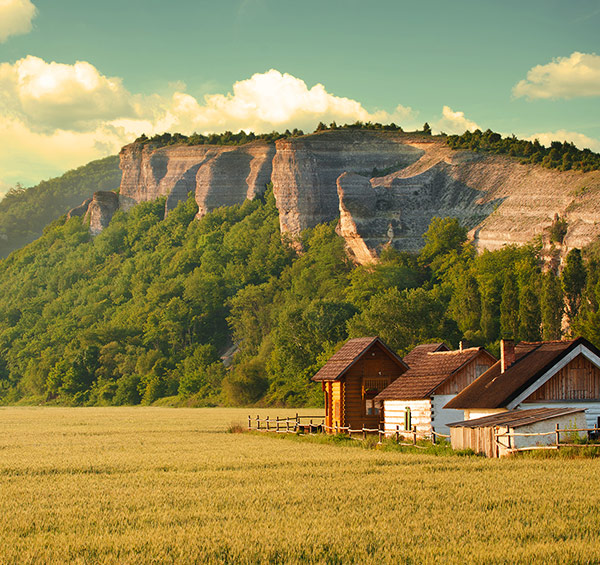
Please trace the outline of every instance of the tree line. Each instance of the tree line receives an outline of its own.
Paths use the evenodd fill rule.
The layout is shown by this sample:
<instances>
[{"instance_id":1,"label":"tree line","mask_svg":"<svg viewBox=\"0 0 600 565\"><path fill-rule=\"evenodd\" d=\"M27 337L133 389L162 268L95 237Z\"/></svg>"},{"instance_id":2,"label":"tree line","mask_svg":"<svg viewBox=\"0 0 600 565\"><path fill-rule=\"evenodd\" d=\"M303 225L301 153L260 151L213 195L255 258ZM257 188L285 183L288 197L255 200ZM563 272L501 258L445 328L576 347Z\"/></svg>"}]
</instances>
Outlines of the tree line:
<instances>
[{"instance_id":1,"label":"tree line","mask_svg":"<svg viewBox=\"0 0 600 565\"><path fill-rule=\"evenodd\" d=\"M505 137L489 129L484 132L478 129L472 132L468 131L461 135L450 135L447 139L448 145L454 149L466 149L474 151L508 155L520 159L523 164L537 164L549 168L554 168L562 171L573 170L588 172L600 169L600 154L593 152L589 149L580 150L572 143L565 141L552 141L550 147L546 147L540 144L539 140L529 141L518 139L514 135Z\"/></svg>"},{"instance_id":2,"label":"tree line","mask_svg":"<svg viewBox=\"0 0 600 565\"><path fill-rule=\"evenodd\" d=\"M501 336L524 340L558 339L564 336L563 321L569 321L572 333L581 334L600 346L600 253L596 247L569 252L562 273L546 269L535 246L514 247L478 254L466 240L466 230L454 219L434 219L425 237L425 247L416 255L386 247L376 265L354 266L332 222L305 231L295 245L281 236L275 199L269 190L264 198L213 211L199 221L194 219L198 208L192 196L164 218L164 201L141 203L126 214L119 210L103 233L92 239L83 218L61 218L47 228L42 237L0 262L0 398L3 403L38 402L83 405L151 404L167 397L170 402L193 405L238 404L315 405L321 402L321 391L309 379L347 338L377 334L402 355L421 342L442 340L455 348L461 339L497 352ZM232 345L236 352L230 362L220 358Z\"/></svg>"}]
</instances>

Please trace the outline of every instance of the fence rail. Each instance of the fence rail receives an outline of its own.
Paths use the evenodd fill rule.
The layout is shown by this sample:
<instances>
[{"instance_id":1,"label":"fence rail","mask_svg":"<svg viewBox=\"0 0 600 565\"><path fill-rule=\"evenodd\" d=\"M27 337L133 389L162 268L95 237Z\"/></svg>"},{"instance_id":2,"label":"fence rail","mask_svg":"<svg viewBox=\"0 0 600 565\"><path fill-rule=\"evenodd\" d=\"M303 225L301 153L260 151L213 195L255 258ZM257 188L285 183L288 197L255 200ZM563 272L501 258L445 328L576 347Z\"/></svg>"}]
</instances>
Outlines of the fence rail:
<instances>
[{"instance_id":1,"label":"fence rail","mask_svg":"<svg viewBox=\"0 0 600 565\"><path fill-rule=\"evenodd\" d=\"M561 441L560 434L569 434L572 438L574 433L578 435L581 432L586 432L588 440L600 438L600 427L584 428L560 428L559 424L555 424L555 429L547 432L499 432L497 427L494 433L494 442L497 447L504 449L512 453L523 451L558 449L561 447L583 447L590 444L584 442L578 443L573 442L569 443ZM515 447L511 445L511 439L518 437L535 437L554 436L554 442L531 446ZM500 438L508 438L508 445L501 443Z\"/></svg>"},{"instance_id":2,"label":"fence rail","mask_svg":"<svg viewBox=\"0 0 600 565\"><path fill-rule=\"evenodd\" d=\"M433 431L426 435L418 434L416 425L409 430L403 430L397 425L395 430L385 430L382 423L379 428L368 428L364 426L354 429L348 426L326 426L323 416L301 416L297 414L291 417L277 417L273 419L268 416L264 418L248 416L248 431L254 431L284 433L302 433L311 435L328 432L338 435L344 435L357 440L366 440L369 435L377 435L379 444L385 436L395 438L396 444L420 448L426 447L417 445L417 439L429 439L432 444L436 444L439 438L447 438L451 436ZM404 441L407 437L409 442Z\"/></svg>"}]
</instances>

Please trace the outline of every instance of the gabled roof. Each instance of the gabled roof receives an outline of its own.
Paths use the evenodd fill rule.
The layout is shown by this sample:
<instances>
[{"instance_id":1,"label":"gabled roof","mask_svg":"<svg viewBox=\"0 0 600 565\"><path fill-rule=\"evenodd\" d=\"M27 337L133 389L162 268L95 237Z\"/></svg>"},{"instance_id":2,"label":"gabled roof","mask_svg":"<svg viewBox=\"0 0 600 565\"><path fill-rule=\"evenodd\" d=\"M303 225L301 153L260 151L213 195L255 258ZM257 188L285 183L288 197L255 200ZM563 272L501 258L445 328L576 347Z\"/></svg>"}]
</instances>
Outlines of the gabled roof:
<instances>
[{"instance_id":1,"label":"gabled roof","mask_svg":"<svg viewBox=\"0 0 600 565\"><path fill-rule=\"evenodd\" d=\"M428 398L442 384L482 353L489 357L494 359L483 347L476 347L453 351L444 350L434 349L433 346L439 346L444 344L427 344L414 349L420 349L415 355L415 350L411 351L403 360L409 364L409 370L398 378L376 397L379 400L406 400Z\"/></svg>"},{"instance_id":2,"label":"gabled roof","mask_svg":"<svg viewBox=\"0 0 600 565\"><path fill-rule=\"evenodd\" d=\"M600 356L600 352L584 338L580 338L573 340L537 342L521 342L515 346L515 362L502 373L500 360L443 407L445 408L458 409L487 408L499 408L506 407L523 393L554 366L559 363L580 346L584 346L595 355Z\"/></svg>"},{"instance_id":3,"label":"gabled roof","mask_svg":"<svg viewBox=\"0 0 600 565\"><path fill-rule=\"evenodd\" d=\"M585 412L585 408L554 408L543 407L539 408L522 410L511 410L479 418L475 419L452 423L448 424L449 427L461 427L472 428L502 426L507 426L515 428L550 419L580 412Z\"/></svg>"},{"instance_id":4,"label":"gabled roof","mask_svg":"<svg viewBox=\"0 0 600 565\"><path fill-rule=\"evenodd\" d=\"M343 377L346 371L356 363L373 345L377 344L400 366L405 369L409 368L379 337L365 337L363 338L356 338L348 340L327 362L312 378L313 381L336 381Z\"/></svg>"},{"instance_id":5,"label":"gabled roof","mask_svg":"<svg viewBox=\"0 0 600 565\"><path fill-rule=\"evenodd\" d=\"M444 343L441 342L437 343L432 343L422 344L415 347L406 355L403 357L403 361L410 367L412 367L419 363L419 361L429 353L441 351L449 351L449 349Z\"/></svg>"}]
</instances>

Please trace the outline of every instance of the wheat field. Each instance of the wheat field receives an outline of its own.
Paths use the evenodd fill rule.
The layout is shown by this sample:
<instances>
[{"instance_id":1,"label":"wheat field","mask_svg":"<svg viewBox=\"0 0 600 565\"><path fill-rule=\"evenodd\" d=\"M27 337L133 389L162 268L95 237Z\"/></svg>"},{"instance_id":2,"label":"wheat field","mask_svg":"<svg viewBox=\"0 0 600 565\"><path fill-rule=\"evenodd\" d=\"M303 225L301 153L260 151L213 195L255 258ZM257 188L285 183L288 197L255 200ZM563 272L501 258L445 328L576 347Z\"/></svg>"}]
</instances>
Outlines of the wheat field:
<instances>
[{"instance_id":1,"label":"wheat field","mask_svg":"<svg viewBox=\"0 0 600 565\"><path fill-rule=\"evenodd\" d=\"M0 409L0 563L15 563L470 563L560 562L581 563L600 561L600 508L599 462L588 459L513 459L491 460L478 457L449 457L370 450L263 435L226 433L232 423L246 424L248 409L103 408L35 408L7 407ZM291 413L284 410L260 411L273 417Z\"/></svg>"}]
</instances>

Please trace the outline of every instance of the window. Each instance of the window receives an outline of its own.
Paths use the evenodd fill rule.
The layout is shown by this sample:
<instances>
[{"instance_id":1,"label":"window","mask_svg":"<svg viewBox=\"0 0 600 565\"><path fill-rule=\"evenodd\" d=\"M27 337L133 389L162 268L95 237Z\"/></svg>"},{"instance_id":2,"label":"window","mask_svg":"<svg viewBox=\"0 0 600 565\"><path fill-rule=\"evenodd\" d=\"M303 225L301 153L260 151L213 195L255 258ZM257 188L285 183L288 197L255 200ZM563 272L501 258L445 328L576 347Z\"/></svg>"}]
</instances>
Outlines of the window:
<instances>
[{"instance_id":1,"label":"window","mask_svg":"<svg viewBox=\"0 0 600 565\"><path fill-rule=\"evenodd\" d=\"M376 396L387 387L389 383L389 379L387 377L383 378L363 378L362 394L364 410L364 415L369 416L375 416L380 414L381 410L381 403L375 400Z\"/></svg>"}]
</instances>

